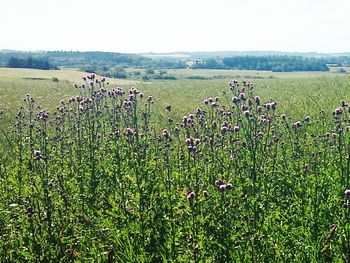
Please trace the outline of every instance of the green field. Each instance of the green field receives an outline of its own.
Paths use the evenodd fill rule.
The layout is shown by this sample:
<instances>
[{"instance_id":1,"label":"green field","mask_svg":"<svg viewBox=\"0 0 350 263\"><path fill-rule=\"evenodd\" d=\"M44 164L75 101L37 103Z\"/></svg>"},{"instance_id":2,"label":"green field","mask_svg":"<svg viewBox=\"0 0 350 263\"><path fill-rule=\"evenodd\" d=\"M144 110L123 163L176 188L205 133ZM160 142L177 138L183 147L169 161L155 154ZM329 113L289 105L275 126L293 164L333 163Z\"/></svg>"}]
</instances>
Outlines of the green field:
<instances>
[{"instance_id":1,"label":"green field","mask_svg":"<svg viewBox=\"0 0 350 263\"><path fill-rule=\"evenodd\" d=\"M144 82L135 80L113 79L107 78L111 88L119 86L124 87L136 86L142 89L149 95L154 95L158 109L163 115L167 112L162 108L171 104L174 110L173 114L179 117L193 110L202 103L203 99L208 96L222 96L223 92L227 90L228 83L234 78L241 80L252 81L256 84L257 93L266 100L273 99L279 102L283 101L282 108L286 113L296 115L300 117L304 114L311 114L316 113L321 109L330 110L338 104L340 100L350 100L349 91L349 85L350 76L344 74L317 72L292 72L284 73L261 71L214 70L168 70L169 74L176 76L178 80L157 80ZM0 68L0 108L16 110L22 103L22 99L27 93L37 99L40 105L47 108L55 108L60 100L77 94L74 84L80 85L83 81L81 77L87 74L76 70L54 70L14 69ZM205 80L185 79L191 76L198 76L210 78ZM53 82L51 78L57 78L60 82ZM222 76L225 78L211 79L216 76Z\"/></svg>"},{"instance_id":2,"label":"green field","mask_svg":"<svg viewBox=\"0 0 350 263\"><path fill-rule=\"evenodd\" d=\"M350 75L333 73L281 73L246 71L194 70L168 70L177 80L142 81L111 79L103 80L90 74L82 89L83 78L87 73L71 70L48 71L17 69L0 69L0 245L0 262L350 262L350 82ZM207 79L188 79L192 76ZM230 82L236 77L238 82Z\"/></svg>"}]
</instances>

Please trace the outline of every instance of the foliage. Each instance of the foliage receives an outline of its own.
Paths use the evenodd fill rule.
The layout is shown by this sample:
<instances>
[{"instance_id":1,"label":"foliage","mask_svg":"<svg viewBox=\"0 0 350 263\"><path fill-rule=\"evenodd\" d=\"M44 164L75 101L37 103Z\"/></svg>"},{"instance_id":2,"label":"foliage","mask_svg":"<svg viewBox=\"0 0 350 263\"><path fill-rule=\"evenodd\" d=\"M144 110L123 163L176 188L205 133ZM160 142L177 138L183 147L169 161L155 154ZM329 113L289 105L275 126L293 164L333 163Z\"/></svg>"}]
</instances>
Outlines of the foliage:
<instances>
[{"instance_id":1,"label":"foliage","mask_svg":"<svg viewBox=\"0 0 350 263\"><path fill-rule=\"evenodd\" d=\"M55 67L50 64L48 59L46 58L34 58L30 56L26 58L25 59L12 56L11 56L9 60L6 65L7 67L12 68L25 68L42 69L47 70L55 68Z\"/></svg>"},{"instance_id":2,"label":"foliage","mask_svg":"<svg viewBox=\"0 0 350 263\"><path fill-rule=\"evenodd\" d=\"M344 101L332 112L322 111L314 117L308 115L298 120L277 111L284 102L266 101L255 95L253 83L233 80L222 97L206 97L195 111L178 120L168 117L165 124L155 110L154 99L133 87L126 91L121 88L109 88L104 78L97 79L95 75L88 75L77 89L80 94L61 101L53 115L37 106L34 98L29 95L25 96L23 105L16 114L12 134L0 133L2 148L6 143L7 151L0 157L0 261L50 262L89 261L124 262L163 262L168 261L191 262L311 262L350 261L350 193L349 168L350 158L349 105ZM171 113L172 107L167 105L166 110Z\"/></svg>"},{"instance_id":3,"label":"foliage","mask_svg":"<svg viewBox=\"0 0 350 263\"><path fill-rule=\"evenodd\" d=\"M236 56L234 57L227 57L223 59L206 59L201 62L195 64L191 67L194 68L227 69L254 70L267 70L275 72L305 71L329 71L327 64L329 60L322 58L312 58L297 56Z\"/></svg>"}]
</instances>

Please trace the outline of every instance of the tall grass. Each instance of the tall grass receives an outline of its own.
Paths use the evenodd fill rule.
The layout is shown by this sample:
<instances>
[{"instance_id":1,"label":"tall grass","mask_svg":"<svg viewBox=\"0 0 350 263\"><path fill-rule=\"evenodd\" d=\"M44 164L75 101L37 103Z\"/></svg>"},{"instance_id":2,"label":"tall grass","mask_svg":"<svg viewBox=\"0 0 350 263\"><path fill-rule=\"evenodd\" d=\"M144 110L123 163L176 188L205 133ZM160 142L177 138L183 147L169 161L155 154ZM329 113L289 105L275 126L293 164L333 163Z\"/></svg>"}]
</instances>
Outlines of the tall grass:
<instances>
[{"instance_id":1,"label":"tall grass","mask_svg":"<svg viewBox=\"0 0 350 263\"><path fill-rule=\"evenodd\" d=\"M118 87L110 88L104 79L97 79L95 75L84 77L84 83L76 89L77 95L59 102L56 111L49 113L38 105L31 95L25 96L23 105L11 120L14 126L12 134L0 133L1 141L10 148L0 157L0 261L58 262L82 261L131 262L314 262L350 261L350 195L349 168L350 160L349 105L344 101L330 110L328 105L316 114L306 113L293 116L283 107L284 100L273 100L264 95L269 86L257 88L264 94L260 97L256 95L254 83L234 81L216 97L212 94L203 95L194 111L179 118L171 111L184 105L185 95L179 105L173 104L164 112L155 105L157 100L133 87L127 90Z\"/></svg>"}]
</instances>

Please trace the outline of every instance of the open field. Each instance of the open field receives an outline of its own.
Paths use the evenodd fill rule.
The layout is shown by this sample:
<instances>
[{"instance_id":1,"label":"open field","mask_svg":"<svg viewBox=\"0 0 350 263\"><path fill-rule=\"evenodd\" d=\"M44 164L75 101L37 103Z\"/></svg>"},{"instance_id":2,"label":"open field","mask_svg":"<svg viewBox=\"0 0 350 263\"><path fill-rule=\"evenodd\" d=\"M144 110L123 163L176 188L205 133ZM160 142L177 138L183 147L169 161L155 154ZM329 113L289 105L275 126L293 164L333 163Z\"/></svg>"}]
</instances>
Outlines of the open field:
<instances>
[{"instance_id":1,"label":"open field","mask_svg":"<svg viewBox=\"0 0 350 263\"><path fill-rule=\"evenodd\" d=\"M172 74L180 78L186 78L195 76L213 78L220 78L224 77L231 78L248 78L252 79L269 78L296 79L305 78L328 77L335 76L339 76L340 74L333 72L301 72L274 72L268 71L246 70L221 70L199 69L194 70L192 69L175 69L173 70L168 70L168 73Z\"/></svg>"},{"instance_id":2,"label":"open field","mask_svg":"<svg viewBox=\"0 0 350 263\"><path fill-rule=\"evenodd\" d=\"M0 68L0 108L3 110L17 110L22 103L25 95L30 94L37 100L39 105L49 109L53 109L57 106L56 104L62 99L66 99L71 96L76 95L77 91L74 87L74 83L79 85L83 82L82 78L86 73L73 69L61 70L48 70L26 69L20 69ZM125 85L129 86L136 82L134 81L109 79L108 77L107 80L115 85ZM53 78L57 78L58 82L53 81Z\"/></svg>"},{"instance_id":3,"label":"open field","mask_svg":"<svg viewBox=\"0 0 350 263\"><path fill-rule=\"evenodd\" d=\"M167 70L179 79L174 81L158 80L144 82L135 80L115 79L107 78L111 88L118 86L125 87L135 86L139 87L149 95L153 95L158 103L159 111L165 115L164 107L172 104L176 116L180 117L190 111L194 110L196 106L201 104L205 96L222 96L232 78L254 82L258 93L266 100L271 99L283 102L283 111L289 114L293 113L299 117L307 113L317 113L321 108L330 110L338 104L341 99L349 100L350 76L344 74L317 72L292 72L284 73L261 71L213 70ZM0 68L0 108L16 110L20 106L25 95L30 94L37 99L40 105L47 108L54 108L59 100L77 94L74 84L82 84L82 76L87 73L75 70L52 70L14 69ZM201 80L187 80L188 76L198 76L211 78L215 76L224 76L224 78ZM51 78L57 78L60 82L53 82ZM256 76L262 76L256 80Z\"/></svg>"},{"instance_id":4,"label":"open field","mask_svg":"<svg viewBox=\"0 0 350 263\"><path fill-rule=\"evenodd\" d=\"M95 76L89 75L84 87L74 88L82 83L81 73L73 70L46 71L0 69L0 148L0 262L231 262L350 262L350 105L350 76L342 74L299 73L275 75L271 78L268 73L261 72L262 78L249 77L232 82L232 78L220 71L173 71L184 78L179 80L138 82L113 79L95 81ZM219 79L193 80L185 79L191 73L206 76L225 75ZM240 72L242 76L253 72ZM244 86L242 80L250 81Z\"/></svg>"}]
</instances>

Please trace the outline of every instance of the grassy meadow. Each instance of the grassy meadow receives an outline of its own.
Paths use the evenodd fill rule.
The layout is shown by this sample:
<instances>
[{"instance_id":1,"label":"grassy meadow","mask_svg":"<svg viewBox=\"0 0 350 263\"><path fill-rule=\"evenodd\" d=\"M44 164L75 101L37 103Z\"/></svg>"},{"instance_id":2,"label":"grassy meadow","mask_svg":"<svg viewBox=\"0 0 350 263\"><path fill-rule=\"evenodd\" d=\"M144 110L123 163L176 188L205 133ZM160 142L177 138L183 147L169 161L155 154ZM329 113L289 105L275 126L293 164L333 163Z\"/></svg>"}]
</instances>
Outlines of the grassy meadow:
<instances>
[{"instance_id":1,"label":"grassy meadow","mask_svg":"<svg viewBox=\"0 0 350 263\"><path fill-rule=\"evenodd\" d=\"M350 262L350 105L350 75L333 73L282 73L243 71L168 70L177 80L138 81L132 80L106 79L74 70L47 71L18 69L0 69L0 249L0 262ZM205 77L207 79L189 79L189 76Z\"/></svg>"}]
</instances>

